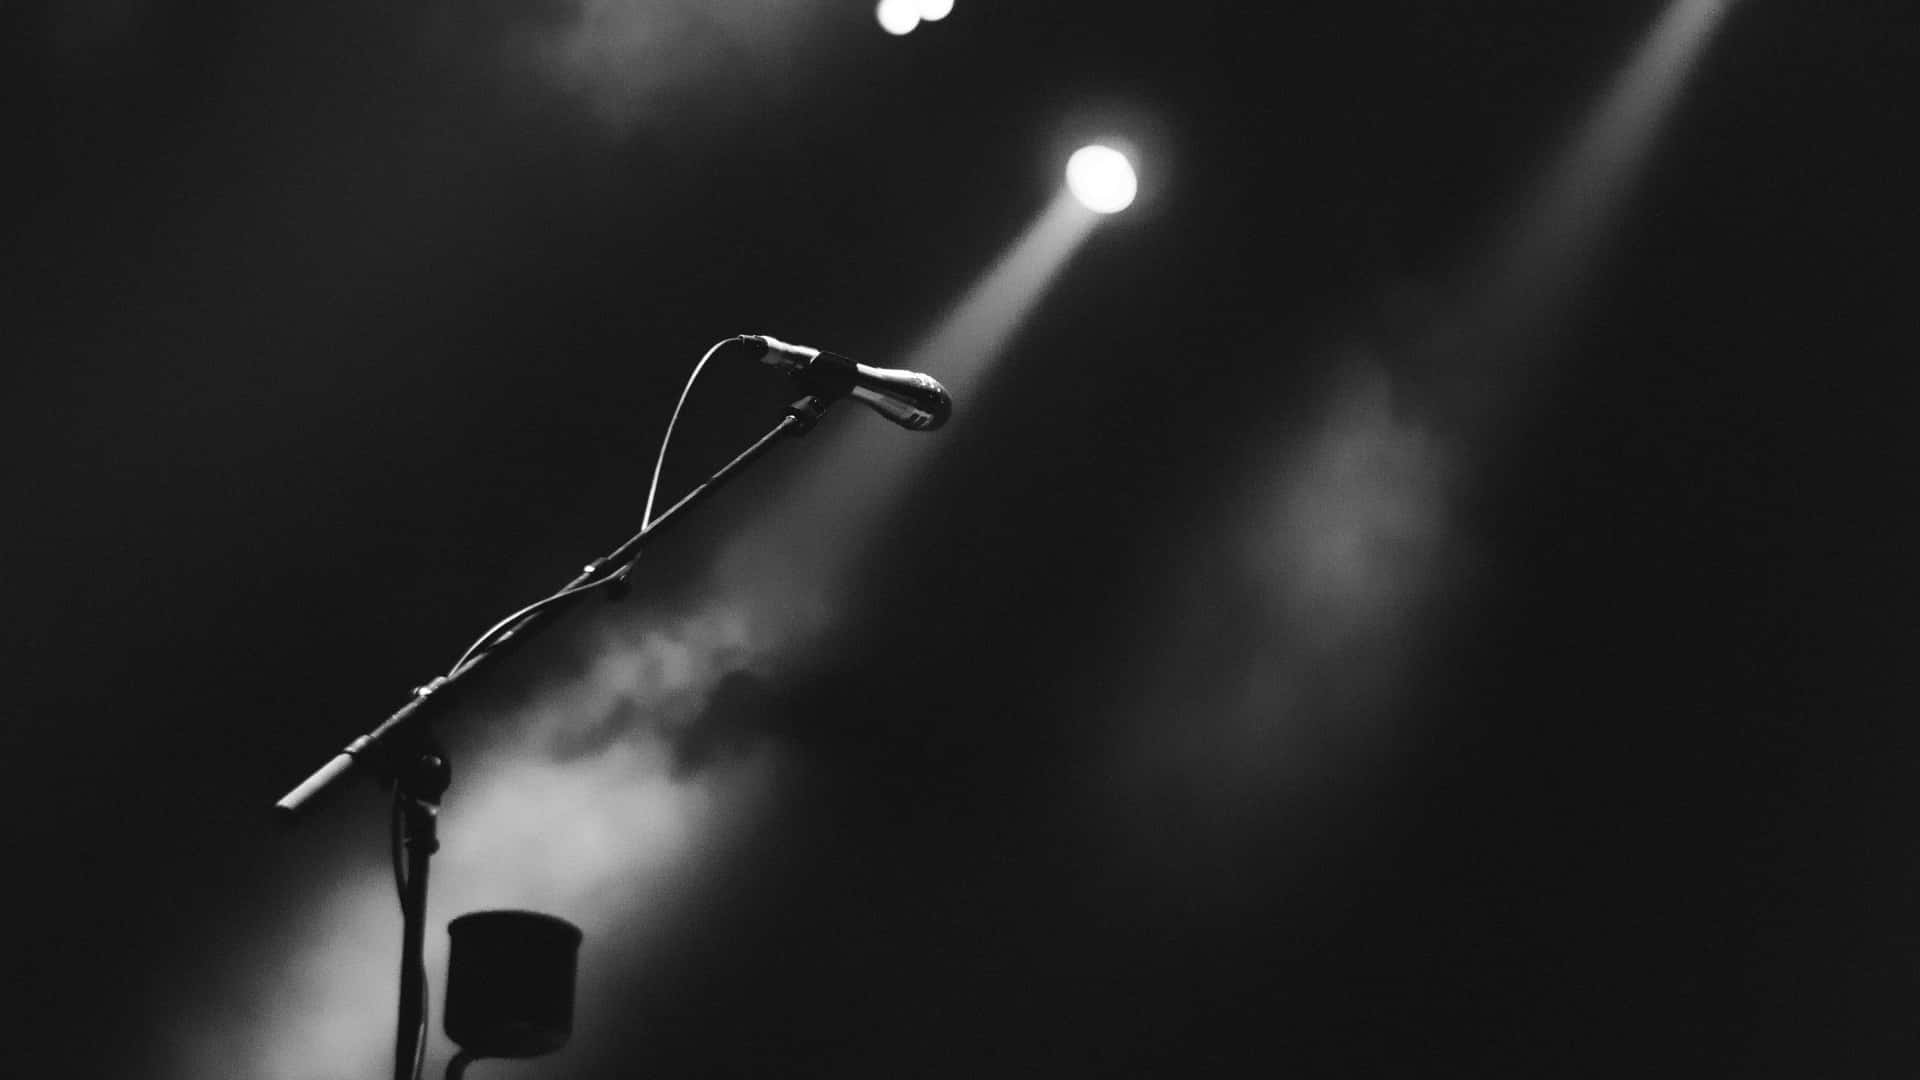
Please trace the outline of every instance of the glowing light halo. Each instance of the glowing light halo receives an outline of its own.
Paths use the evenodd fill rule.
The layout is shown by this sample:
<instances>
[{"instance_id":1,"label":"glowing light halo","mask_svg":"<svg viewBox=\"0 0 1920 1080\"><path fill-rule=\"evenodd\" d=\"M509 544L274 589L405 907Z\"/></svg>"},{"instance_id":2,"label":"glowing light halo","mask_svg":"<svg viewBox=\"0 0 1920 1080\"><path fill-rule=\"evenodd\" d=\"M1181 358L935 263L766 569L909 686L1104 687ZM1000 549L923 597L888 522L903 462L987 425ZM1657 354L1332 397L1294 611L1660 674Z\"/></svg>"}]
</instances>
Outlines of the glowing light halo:
<instances>
[{"instance_id":1,"label":"glowing light halo","mask_svg":"<svg viewBox=\"0 0 1920 1080\"><path fill-rule=\"evenodd\" d=\"M1078 149L1069 159L1066 169L1067 185L1077 199L1088 209L1101 214L1114 214L1131 205L1137 193L1138 183L1132 164L1122 152L1102 144L1093 144Z\"/></svg>"},{"instance_id":2,"label":"glowing light halo","mask_svg":"<svg viewBox=\"0 0 1920 1080\"><path fill-rule=\"evenodd\" d=\"M876 17L880 25L887 33L897 36L902 36L914 30L922 20L923 14L916 0L879 0L876 9Z\"/></svg>"},{"instance_id":3,"label":"glowing light halo","mask_svg":"<svg viewBox=\"0 0 1920 1080\"><path fill-rule=\"evenodd\" d=\"M918 0L917 9L921 19L928 22L937 22L947 17L952 12L954 5L954 0Z\"/></svg>"}]
</instances>

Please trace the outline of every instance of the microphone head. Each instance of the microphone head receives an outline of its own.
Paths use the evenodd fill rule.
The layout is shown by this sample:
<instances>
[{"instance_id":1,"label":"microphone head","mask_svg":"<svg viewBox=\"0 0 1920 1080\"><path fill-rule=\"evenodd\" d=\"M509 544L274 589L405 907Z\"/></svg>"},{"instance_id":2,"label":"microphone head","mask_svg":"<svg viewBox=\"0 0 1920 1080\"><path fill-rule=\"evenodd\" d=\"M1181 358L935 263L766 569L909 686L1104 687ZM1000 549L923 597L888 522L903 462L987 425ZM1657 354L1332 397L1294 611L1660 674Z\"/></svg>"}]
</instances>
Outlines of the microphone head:
<instances>
[{"instance_id":1,"label":"microphone head","mask_svg":"<svg viewBox=\"0 0 1920 1080\"><path fill-rule=\"evenodd\" d=\"M860 376L850 393L893 422L915 431L930 431L942 427L951 416L952 406L950 395L937 380L918 372L894 369L877 369L860 365Z\"/></svg>"}]
</instances>

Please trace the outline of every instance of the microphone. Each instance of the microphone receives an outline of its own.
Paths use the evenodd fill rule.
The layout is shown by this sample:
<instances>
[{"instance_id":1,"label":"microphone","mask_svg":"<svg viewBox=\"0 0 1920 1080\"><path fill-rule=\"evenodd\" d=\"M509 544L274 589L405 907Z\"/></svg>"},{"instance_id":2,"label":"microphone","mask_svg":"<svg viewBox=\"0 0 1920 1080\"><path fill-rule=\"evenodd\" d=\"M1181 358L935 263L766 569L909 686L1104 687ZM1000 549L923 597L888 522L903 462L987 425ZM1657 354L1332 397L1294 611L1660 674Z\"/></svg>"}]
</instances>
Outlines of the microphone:
<instances>
[{"instance_id":1,"label":"microphone","mask_svg":"<svg viewBox=\"0 0 1920 1080\"><path fill-rule=\"evenodd\" d=\"M767 335L741 335L738 340L761 350L760 361L791 373L813 392L833 397L850 396L862 401L881 415L909 430L928 431L941 427L951 415L951 399L942 384L927 375L906 370L871 367L819 349L785 342Z\"/></svg>"}]
</instances>

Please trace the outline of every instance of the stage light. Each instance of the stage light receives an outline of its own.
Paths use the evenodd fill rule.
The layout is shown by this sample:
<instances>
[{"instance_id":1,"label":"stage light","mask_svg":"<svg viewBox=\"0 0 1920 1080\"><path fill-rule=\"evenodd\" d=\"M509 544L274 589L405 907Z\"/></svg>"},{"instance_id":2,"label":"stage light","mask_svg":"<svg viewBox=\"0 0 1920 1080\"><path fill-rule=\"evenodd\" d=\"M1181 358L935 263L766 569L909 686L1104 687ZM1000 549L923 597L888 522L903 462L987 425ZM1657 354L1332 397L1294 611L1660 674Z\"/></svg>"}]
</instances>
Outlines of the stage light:
<instances>
[{"instance_id":1,"label":"stage light","mask_svg":"<svg viewBox=\"0 0 1920 1080\"><path fill-rule=\"evenodd\" d=\"M1132 204L1137 192L1137 180L1131 164L1123 154L1107 146L1089 145L1075 152L1068 161L1066 173L1068 186L1078 200L1089 209L1102 214L1113 214Z\"/></svg>"},{"instance_id":2,"label":"stage light","mask_svg":"<svg viewBox=\"0 0 1920 1080\"><path fill-rule=\"evenodd\" d=\"M1096 213L1116 213L1133 205L1133 197L1140 189L1139 181L1133 177L1133 163L1111 146L1081 146L1068 160L1068 186L1082 206Z\"/></svg>"},{"instance_id":3,"label":"stage light","mask_svg":"<svg viewBox=\"0 0 1920 1080\"><path fill-rule=\"evenodd\" d=\"M917 9L920 18L929 22L934 22L942 20L952 12L954 5L954 0L918 0Z\"/></svg>"},{"instance_id":4,"label":"stage light","mask_svg":"<svg viewBox=\"0 0 1920 1080\"><path fill-rule=\"evenodd\" d=\"M922 15L916 0L880 0L876 10L876 16L881 27L889 33L897 36L909 33L921 22Z\"/></svg>"}]
</instances>

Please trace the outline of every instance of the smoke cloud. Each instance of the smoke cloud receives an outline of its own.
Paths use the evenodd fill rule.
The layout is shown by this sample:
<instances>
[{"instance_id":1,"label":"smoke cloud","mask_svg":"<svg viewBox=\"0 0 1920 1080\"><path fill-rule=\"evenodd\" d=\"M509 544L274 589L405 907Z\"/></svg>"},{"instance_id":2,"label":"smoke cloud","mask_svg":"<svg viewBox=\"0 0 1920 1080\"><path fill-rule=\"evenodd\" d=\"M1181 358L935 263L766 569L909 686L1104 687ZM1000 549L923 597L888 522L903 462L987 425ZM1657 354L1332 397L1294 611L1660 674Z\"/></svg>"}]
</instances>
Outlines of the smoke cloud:
<instances>
[{"instance_id":1,"label":"smoke cloud","mask_svg":"<svg viewBox=\"0 0 1920 1080\"><path fill-rule=\"evenodd\" d=\"M1403 620L1424 590L1444 538L1449 461L1438 434L1378 359L1357 348L1327 394L1317 430L1289 453L1267 478L1266 506L1246 531L1242 556L1250 578L1261 583L1285 638L1318 653L1338 650Z\"/></svg>"},{"instance_id":2,"label":"smoke cloud","mask_svg":"<svg viewBox=\"0 0 1920 1080\"><path fill-rule=\"evenodd\" d=\"M495 30L505 43L501 54L509 72L533 89L558 93L578 103L607 135L703 133L750 117L755 102L778 98L790 85L809 53L810 34L819 25L819 5L771 0L554 0L530 10L520 6L496 15ZM443 15L447 26L460 25L470 32L477 16L463 9Z\"/></svg>"},{"instance_id":3,"label":"smoke cloud","mask_svg":"<svg viewBox=\"0 0 1920 1080\"><path fill-rule=\"evenodd\" d=\"M763 737L768 707L753 672L768 669L793 629L723 595L687 614L601 625L588 635L586 672L542 686L502 724L489 744L461 750L457 782L443 809L440 851L434 861L426 969L436 984L446 965L445 921L467 911L506 908L537 910L566 918L584 930L577 1043L618 1031L616 1005L593 991L615 963L632 963L701 896L703 872L780 789L782 755ZM388 865L368 853L351 865L329 868L336 881L312 909L256 942L223 1006L194 1008L192 1030L171 1076L243 1075L279 1080L383 1074L391 1052L399 916ZM429 1035L434 1060L452 1053L435 1028ZM540 1076L538 1062L522 1070Z\"/></svg>"}]
</instances>

